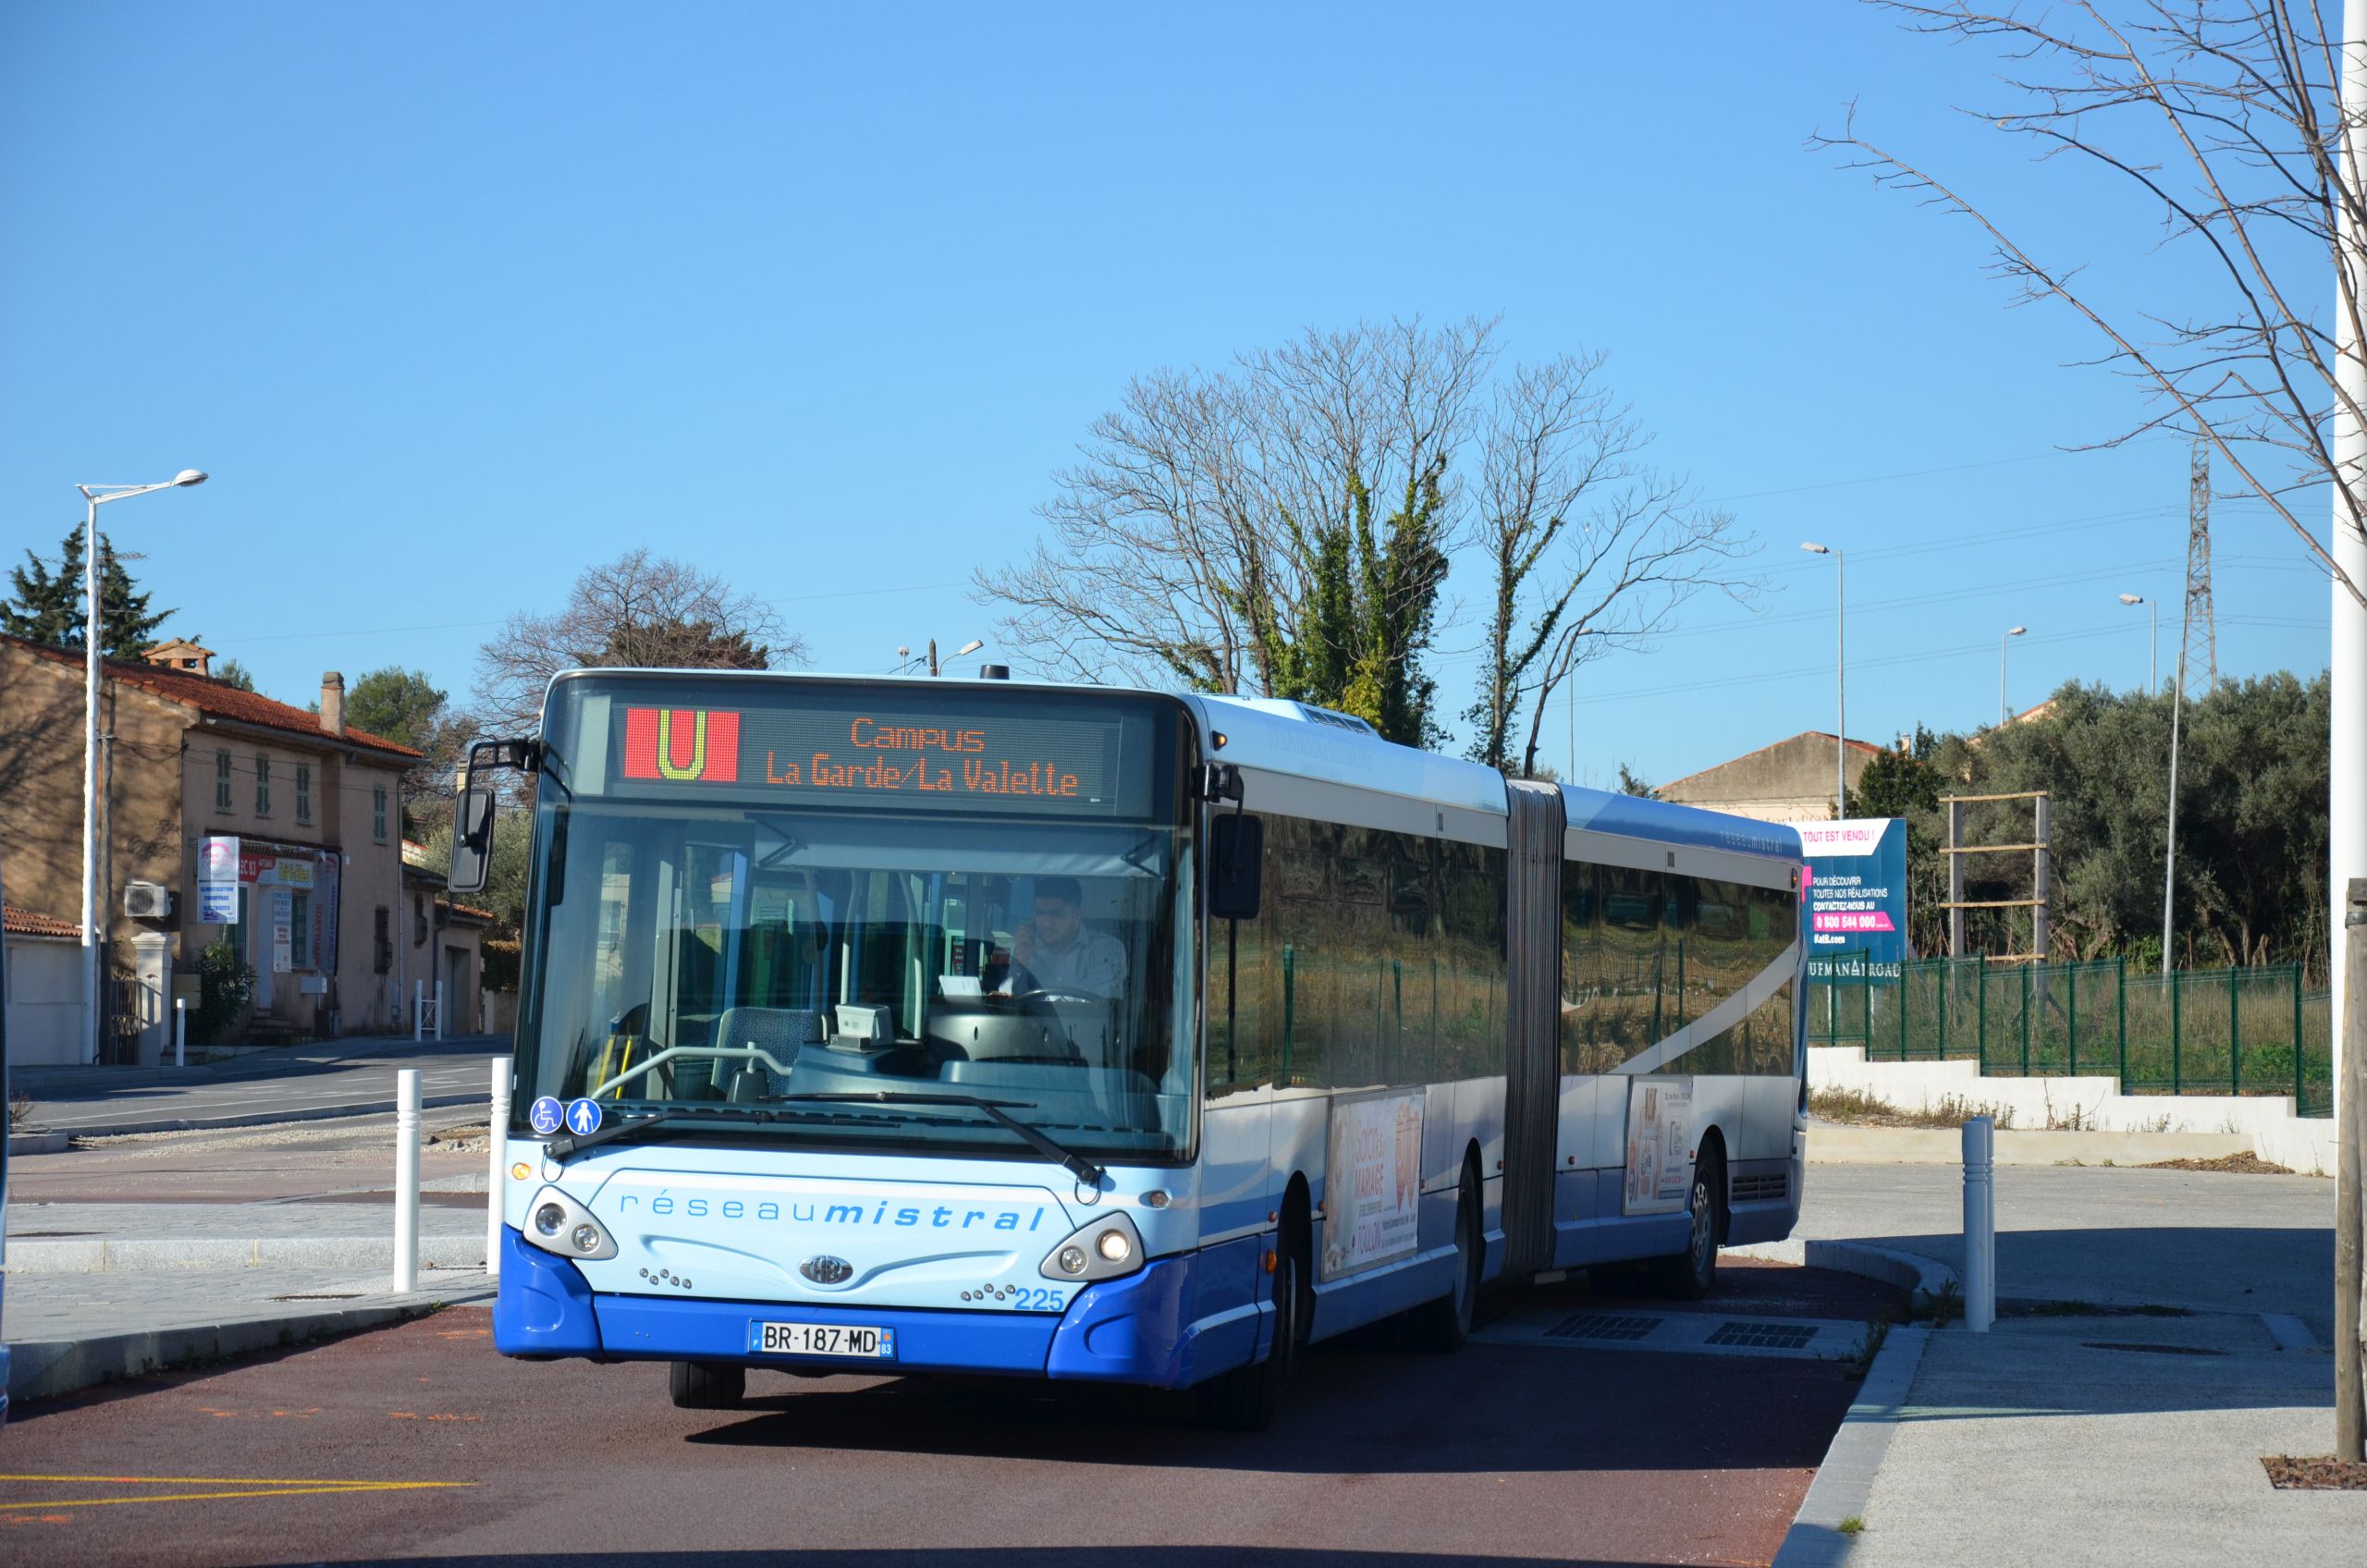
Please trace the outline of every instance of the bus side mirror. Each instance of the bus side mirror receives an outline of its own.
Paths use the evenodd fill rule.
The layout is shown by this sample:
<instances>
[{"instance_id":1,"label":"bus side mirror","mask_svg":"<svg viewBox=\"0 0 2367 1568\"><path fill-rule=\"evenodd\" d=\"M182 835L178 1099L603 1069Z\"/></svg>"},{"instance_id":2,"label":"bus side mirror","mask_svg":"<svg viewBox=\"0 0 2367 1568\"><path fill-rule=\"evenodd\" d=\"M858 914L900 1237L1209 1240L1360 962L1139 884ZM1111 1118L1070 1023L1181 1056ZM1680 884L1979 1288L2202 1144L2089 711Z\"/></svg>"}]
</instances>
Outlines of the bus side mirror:
<instances>
[{"instance_id":1,"label":"bus side mirror","mask_svg":"<svg viewBox=\"0 0 2367 1568\"><path fill-rule=\"evenodd\" d=\"M1256 920L1259 913L1262 883L1263 818L1231 813L1217 816L1213 821L1209 860L1208 909L1211 918L1226 920Z\"/></svg>"},{"instance_id":2,"label":"bus side mirror","mask_svg":"<svg viewBox=\"0 0 2367 1568\"><path fill-rule=\"evenodd\" d=\"M495 799L490 788L475 787L461 791L456 803L453 841L448 888L452 894L482 892L487 884L492 847Z\"/></svg>"}]
</instances>

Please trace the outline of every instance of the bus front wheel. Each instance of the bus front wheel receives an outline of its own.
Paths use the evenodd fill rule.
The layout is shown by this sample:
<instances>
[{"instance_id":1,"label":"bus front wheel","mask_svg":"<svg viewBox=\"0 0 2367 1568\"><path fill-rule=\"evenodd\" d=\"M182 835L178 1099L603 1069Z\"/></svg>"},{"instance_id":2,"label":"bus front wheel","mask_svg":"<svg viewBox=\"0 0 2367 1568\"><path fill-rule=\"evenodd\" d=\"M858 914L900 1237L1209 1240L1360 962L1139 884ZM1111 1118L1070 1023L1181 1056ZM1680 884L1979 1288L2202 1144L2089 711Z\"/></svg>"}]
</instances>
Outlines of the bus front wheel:
<instances>
[{"instance_id":1,"label":"bus front wheel","mask_svg":"<svg viewBox=\"0 0 2367 1568\"><path fill-rule=\"evenodd\" d=\"M677 1360L669 1365L669 1391L672 1403L678 1408L696 1410L721 1410L737 1408L744 1399L745 1368L737 1365L713 1362Z\"/></svg>"},{"instance_id":2,"label":"bus front wheel","mask_svg":"<svg viewBox=\"0 0 2367 1568\"><path fill-rule=\"evenodd\" d=\"M1306 1339L1304 1264L1293 1237L1286 1232L1280 1240L1272 1276L1274 1317L1273 1345L1266 1360L1231 1369L1199 1387L1201 1415L1211 1425L1231 1429L1256 1431L1269 1428L1294 1376Z\"/></svg>"}]
</instances>

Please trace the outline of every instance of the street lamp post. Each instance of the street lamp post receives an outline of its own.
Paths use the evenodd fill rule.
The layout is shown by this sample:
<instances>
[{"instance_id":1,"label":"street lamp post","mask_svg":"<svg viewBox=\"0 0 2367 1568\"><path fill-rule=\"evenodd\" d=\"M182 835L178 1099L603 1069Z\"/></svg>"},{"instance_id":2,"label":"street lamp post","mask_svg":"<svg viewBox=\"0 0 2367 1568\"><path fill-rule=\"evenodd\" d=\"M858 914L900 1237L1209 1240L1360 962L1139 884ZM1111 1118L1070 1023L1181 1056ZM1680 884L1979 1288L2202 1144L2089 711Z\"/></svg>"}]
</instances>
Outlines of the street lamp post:
<instances>
[{"instance_id":1,"label":"street lamp post","mask_svg":"<svg viewBox=\"0 0 2367 1568\"><path fill-rule=\"evenodd\" d=\"M87 503L84 584L86 599L85 639L85 704L80 933L82 966L81 1052L85 1063L98 1060L100 889L97 883L100 855L97 803L100 763L100 701L102 682L102 625L99 563L98 507L107 503L166 488L193 486L206 482L207 474L189 468L166 482L134 485L77 485Z\"/></svg>"},{"instance_id":2,"label":"street lamp post","mask_svg":"<svg viewBox=\"0 0 2367 1568\"><path fill-rule=\"evenodd\" d=\"M2001 637L1999 728L2004 727L2007 720L2008 713L2006 696L2006 651L2011 638L2026 634L2027 627L2017 625L2007 630Z\"/></svg>"},{"instance_id":3,"label":"street lamp post","mask_svg":"<svg viewBox=\"0 0 2367 1568\"><path fill-rule=\"evenodd\" d=\"M2146 605L2151 612L2152 626L2149 634L2149 667L2148 695L2153 694L2157 685L2158 606L2142 595L2122 594L2118 595L2119 603L2128 606Z\"/></svg>"},{"instance_id":4,"label":"street lamp post","mask_svg":"<svg viewBox=\"0 0 2367 1568\"><path fill-rule=\"evenodd\" d=\"M1846 814L1846 564L1843 552L1815 542L1808 542L1801 545L1803 551L1820 555L1831 555L1836 566L1836 821Z\"/></svg>"},{"instance_id":5,"label":"street lamp post","mask_svg":"<svg viewBox=\"0 0 2367 1568\"><path fill-rule=\"evenodd\" d=\"M927 654L930 676L937 677L940 674L940 667L936 640L932 638L928 642ZM959 658L982 649L986 644L983 639L975 639L953 652L950 657Z\"/></svg>"}]
</instances>

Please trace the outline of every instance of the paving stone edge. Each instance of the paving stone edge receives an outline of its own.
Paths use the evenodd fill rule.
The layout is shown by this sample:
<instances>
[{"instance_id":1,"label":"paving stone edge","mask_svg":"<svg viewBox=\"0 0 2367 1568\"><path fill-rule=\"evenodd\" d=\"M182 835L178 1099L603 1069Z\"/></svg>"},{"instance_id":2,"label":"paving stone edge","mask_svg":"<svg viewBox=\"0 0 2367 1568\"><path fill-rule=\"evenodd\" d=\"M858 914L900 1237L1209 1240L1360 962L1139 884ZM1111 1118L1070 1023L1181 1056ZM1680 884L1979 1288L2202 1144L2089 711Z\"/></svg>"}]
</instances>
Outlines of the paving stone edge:
<instances>
[{"instance_id":1,"label":"paving stone edge","mask_svg":"<svg viewBox=\"0 0 2367 1568\"><path fill-rule=\"evenodd\" d=\"M1886 1451L1932 1330L1905 1325L1891 1329L1800 1505L1772 1568L1834 1568L1846 1562L1853 1538L1838 1528L1845 1519L1862 1516L1876 1472ZM1890 1283L1909 1292L1911 1305L1921 1309L1946 1296L1960 1298L1960 1281L1954 1268L1917 1255L1855 1241L1795 1238L1725 1250L1744 1256L1847 1272Z\"/></svg>"},{"instance_id":2,"label":"paving stone edge","mask_svg":"<svg viewBox=\"0 0 2367 1568\"><path fill-rule=\"evenodd\" d=\"M310 1311L72 1340L18 1341L9 1344L9 1403L52 1398L94 1385L141 1377L178 1366L285 1346L297 1346L313 1339L421 1317L447 1304L484 1299L492 1293L487 1286L449 1296L414 1296L347 1308Z\"/></svg>"}]
</instances>

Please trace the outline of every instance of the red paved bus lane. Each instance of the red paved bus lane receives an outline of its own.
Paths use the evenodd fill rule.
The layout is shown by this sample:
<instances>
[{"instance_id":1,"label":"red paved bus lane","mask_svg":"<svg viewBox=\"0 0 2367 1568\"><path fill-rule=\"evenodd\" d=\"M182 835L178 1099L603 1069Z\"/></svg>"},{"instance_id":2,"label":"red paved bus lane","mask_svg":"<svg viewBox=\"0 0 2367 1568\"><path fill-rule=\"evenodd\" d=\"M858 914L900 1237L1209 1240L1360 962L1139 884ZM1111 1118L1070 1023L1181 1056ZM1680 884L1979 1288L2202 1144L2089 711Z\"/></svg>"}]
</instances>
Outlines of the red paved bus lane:
<instances>
[{"instance_id":1,"label":"red paved bus lane","mask_svg":"<svg viewBox=\"0 0 2367 1568\"><path fill-rule=\"evenodd\" d=\"M1174 1398L982 1379L752 1375L745 1409L699 1414L671 1408L659 1366L513 1363L493 1354L486 1310L470 1307L319 1346L26 1407L0 1440L0 1557L40 1563L551 1562L865 1564L869 1568L958 1562L1179 1568L1184 1564L1767 1563L1857 1387L1845 1362L1482 1341L1448 1358L1355 1341L1318 1347L1276 1427L1253 1436L1200 1429ZM1735 1269L1727 1311L1851 1316L1895 1309L1879 1292L1809 1270ZM1499 1317L1631 1309L1622 1299L1572 1286L1504 1297Z\"/></svg>"}]
</instances>

